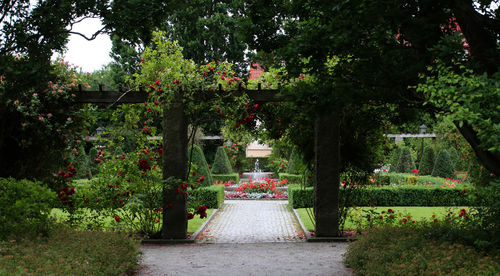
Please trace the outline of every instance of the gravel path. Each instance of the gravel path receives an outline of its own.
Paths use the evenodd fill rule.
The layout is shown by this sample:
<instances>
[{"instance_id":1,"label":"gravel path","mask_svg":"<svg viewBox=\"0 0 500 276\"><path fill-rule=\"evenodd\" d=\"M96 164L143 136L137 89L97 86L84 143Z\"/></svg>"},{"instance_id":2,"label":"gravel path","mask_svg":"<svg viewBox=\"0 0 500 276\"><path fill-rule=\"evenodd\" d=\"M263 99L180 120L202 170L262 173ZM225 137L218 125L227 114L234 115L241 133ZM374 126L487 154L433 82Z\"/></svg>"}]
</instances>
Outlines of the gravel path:
<instances>
[{"instance_id":1,"label":"gravel path","mask_svg":"<svg viewBox=\"0 0 500 276\"><path fill-rule=\"evenodd\" d=\"M142 245L143 257L143 268L138 275L236 275L240 276L247 275L355 275L344 266L342 254L346 251L348 243L324 243L290 242L288 243L265 243L253 244L249 243L229 244L195 244L173 245Z\"/></svg>"}]
</instances>

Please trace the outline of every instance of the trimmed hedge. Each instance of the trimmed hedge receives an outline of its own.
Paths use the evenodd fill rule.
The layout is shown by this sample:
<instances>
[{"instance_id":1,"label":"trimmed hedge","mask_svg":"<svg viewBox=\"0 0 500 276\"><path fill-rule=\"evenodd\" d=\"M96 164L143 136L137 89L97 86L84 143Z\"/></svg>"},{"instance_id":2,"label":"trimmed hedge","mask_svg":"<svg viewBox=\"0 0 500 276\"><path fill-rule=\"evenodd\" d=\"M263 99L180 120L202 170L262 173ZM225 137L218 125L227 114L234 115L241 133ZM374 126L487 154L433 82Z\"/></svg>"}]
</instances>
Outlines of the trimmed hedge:
<instances>
[{"instance_id":1,"label":"trimmed hedge","mask_svg":"<svg viewBox=\"0 0 500 276\"><path fill-rule=\"evenodd\" d=\"M434 165L435 158L435 154L433 148L428 146L424 148L424 150L422 159L420 163L419 172L420 175L431 175Z\"/></svg>"},{"instance_id":2,"label":"trimmed hedge","mask_svg":"<svg viewBox=\"0 0 500 276\"><path fill-rule=\"evenodd\" d=\"M289 164L287 172L289 174L299 174L303 172L306 166L303 160L303 158L301 154L296 147L294 147L291 154L289 158Z\"/></svg>"},{"instance_id":3,"label":"trimmed hedge","mask_svg":"<svg viewBox=\"0 0 500 276\"><path fill-rule=\"evenodd\" d=\"M214 181L220 181L225 182L230 181L230 180L235 182L236 184L239 183L239 174L237 173L232 173L230 174L212 174L212 177Z\"/></svg>"},{"instance_id":4,"label":"trimmed hedge","mask_svg":"<svg viewBox=\"0 0 500 276\"><path fill-rule=\"evenodd\" d=\"M197 165L197 169L195 170L197 177L205 176L205 180L204 181L200 183L200 187L207 187L213 185L213 182L212 175L209 168L206 160L202 150L199 146L195 145L191 147L190 147L188 151L188 159L191 155L191 149L192 151L192 160L189 160L193 163Z\"/></svg>"},{"instance_id":5,"label":"trimmed hedge","mask_svg":"<svg viewBox=\"0 0 500 276\"><path fill-rule=\"evenodd\" d=\"M313 187L305 187L305 188L299 185L288 185L287 192L289 205L290 205L295 209L300 208L304 208L313 207L314 198L314 194Z\"/></svg>"},{"instance_id":6,"label":"trimmed hedge","mask_svg":"<svg viewBox=\"0 0 500 276\"><path fill-rule=\"evenodd\" d=\"M214 162L212 168L212 173L215 174L221 174L225 175L233 173L232 168L230 162L224 149L222 146L219 146L215 155Z\"/></svg>"},{"instance_id":7,"label":"trimmed hedge","mask_svg":"<svg viewBox=\"0 0 500 276\"><path fill-rule=\"evenodd\" d=\"M202 204L208 208L217 209L224 201L224 185L213 185L211 186L198 188L190 191L189 194Z\"/></svg>"},{"instance_id":8,"label":"trimmed hedge","mask_svg":"<svg viewBox=\"0 0 500 276\"><path fill-rule=\"evenodd\" d=\"M289 184L293 184L293 183L297 184L298 183L302 183L302 181L303 175L294 174L284 173L279 173L279 181L281 181L285 179L287 179L287 181Z\"/></svg>"},{"instance_id":9,"label":"trimmed hedge","mask_svg":"<svg viewBox=\"0 0 500 276\"><path fill-rule=\"evenodd\" d=\"M395 172L402 173L411 173L414 168L415 170L415 164L413 159L411 155L410 149L407 147L403 147L401 151L400 157L397 165L396 168Z\"/></svg>"},{"instance_id":10,"label":"trimmed hedge","mask_svg":"<svg viewBox=\"0 0 500 276\"><path fill-rule=\"evenodd\" d=\"M434 166L432 173L432 176L437 176L445 178L448 177L454 177L454 172L452 166L452 161L449 154L447 150L441 150L436 158Z\"/></svg>"},{"instance_id":11,"label":"trimmed hedge","mask_svg":"<svg viewBox=\"0 0 500 276\"><path fill-rule=\"evenodd\" d=\"M417 187L400 187L396 188L386 187L380 188L366 188L357 190L354 201L354 205L359 206L448 206L469 206L473 203L463 194L461 189ZM312 187L303 189L298 186L294 185L288 187L289 204L294 208L305 208L313 206L314 198L314 193ZM341 188L340 195L342 197L343 191Z\"/></svg>"}]
</instances>

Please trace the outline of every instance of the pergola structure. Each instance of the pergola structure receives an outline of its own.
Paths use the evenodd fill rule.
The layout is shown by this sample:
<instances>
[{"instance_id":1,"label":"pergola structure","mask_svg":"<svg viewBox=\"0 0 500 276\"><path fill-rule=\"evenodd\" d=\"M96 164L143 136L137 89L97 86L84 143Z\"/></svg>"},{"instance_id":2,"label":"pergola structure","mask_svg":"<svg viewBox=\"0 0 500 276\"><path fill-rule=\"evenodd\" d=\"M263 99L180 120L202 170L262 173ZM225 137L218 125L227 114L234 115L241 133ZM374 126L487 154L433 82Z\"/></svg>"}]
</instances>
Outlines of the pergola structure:
<instances>
[{"instance_id":1,"label":"pergola structure","mask_svg":"<svg viewBox=\"0 0 500 276\"><path fill-rule=\"evenodd\" d=\"M339 225L339 194L340 172L340 118L333 110L313 122L315 127L315 168L314 195L315 233L317 238L332 237L337 237ZM163 163L162 171L164 180L173 177L177 179L183 179L186 175L188 158L187 154L188 136L188 121L184 111L184 106L179 93L177 93L177 99L169 107L165 107L163 113ZM162 229L162 239L185 239L187 235L187 196L163 189L163 206L172 203L172 208L163 208L163 218L169 218L163 220ZM77 103L116 103L120 104L127 103L145 103L149 94L142 89L138 91L105 91L101 85L98 91L84 91L80 85L77 95ZM223 91L229 93L245 93L253 101L260 104L268 102L280 102L281 100L278 96L279 90L262 90L260 83L257 90L247 90L240 87L235 91ZM222 87L218 86L221 93Z\"/></svg>"}]
</instances>

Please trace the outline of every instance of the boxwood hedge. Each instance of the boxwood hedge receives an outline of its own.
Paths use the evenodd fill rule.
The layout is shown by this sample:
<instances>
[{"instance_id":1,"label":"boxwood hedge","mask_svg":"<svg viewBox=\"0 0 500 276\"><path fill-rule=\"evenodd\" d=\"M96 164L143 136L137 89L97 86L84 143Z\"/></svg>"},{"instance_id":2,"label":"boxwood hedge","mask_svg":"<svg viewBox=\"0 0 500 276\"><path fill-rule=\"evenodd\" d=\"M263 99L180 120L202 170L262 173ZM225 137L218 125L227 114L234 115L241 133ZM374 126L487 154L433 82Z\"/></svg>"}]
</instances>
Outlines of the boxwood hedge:
<instances>
[{"instance_id":1,"label":"boxwood hedge","mask_svg":"<svg viewBox=\"0 0 500 276\"><path fill-rule=\"evenodd\" d=\"M354 195L354 205L359 206L449 206L463 206L472 205L468 197L462 194L462 189L457 189L433 187L404 186L398 187L379 187L361 188L357 190ZM309 187L304 189L297 185L291 185L288 189L289 204L294 208L298 208L313 207L314 197L313 188ZM341 197L344 191L341 188L340 195Z\"/></svg>"},{"instance_id":2,"label":"boxwood hedge","mask_svg":"<svg viewBox=\"0 0 500 276\"><path fill-rule=\"evenodd\" d=\"M212 208L217 209L224 201L224 185L213 185L211 186L198 188L190 191L189 193L193 198L195 200L200 201L200 203L204 205L208 208Z\"/></svg>"}]
</instances>

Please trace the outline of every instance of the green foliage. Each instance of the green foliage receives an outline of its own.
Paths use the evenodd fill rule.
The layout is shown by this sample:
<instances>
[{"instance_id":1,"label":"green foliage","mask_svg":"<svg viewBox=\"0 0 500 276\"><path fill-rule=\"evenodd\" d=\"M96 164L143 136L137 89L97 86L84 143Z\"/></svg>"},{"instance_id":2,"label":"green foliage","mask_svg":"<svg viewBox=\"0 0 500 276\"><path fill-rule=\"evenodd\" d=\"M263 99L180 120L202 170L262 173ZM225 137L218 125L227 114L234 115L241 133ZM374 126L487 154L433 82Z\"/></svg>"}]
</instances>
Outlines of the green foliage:
<instances>
[{"instance_id":1,"label":"green foliage","mask_svg":"<svg viewBox=\"0 0 500 276\"><path fill-rule=\"evenodd\" d=\"M5 275L27 274L40 275L134 275L140 268L138 264L140 254L139 249L140 244L138 239L134 239L130 234L119 231L109 231L105 232L97 231L79 230L58 226L51 231L48 238L27 239L1 243L3 256L0 260L0 274ZM7 258L4 256L12 256Z\"/></svg>"},{"instance_id":2,"label":"green foliage","mask_svg":"<svg viewBox=\"0 0 500 276\"><path fill-rule=\"evenodd\" d=\"M500 102L500 74L496 74L492 75L477 73L461 64L455 64L452 66L448 66L442 62L439 62L432 67L428 67L432 76L425 77L425 82L418 86L418 91L425 93L428 98L427 102L444 111L447 116L461 127L465 124L473 126L477 133L481 148L498 156L500 153L500 142L499 144L500 131L496 122L500 121L500 112L497 107L497 103Z\"/></svg>"},{"instance_id":3,"label":"green foliage","mask_svg":"<svg viewBox=\"0 0 500 276\"><path fill-rule=\"evenodd\" d=\"M208 187L203 187L192 190L189 193L189 197L192 198L201 205L205 205L207 208L211 208L215 209L219 208L224 201L224 185L215 185Z\"/></svg>"},{"instance_id":4,"label":"green foliage","mask_svg":"<svg viewBox=\"0 0 500 276\"><path fill-rule=\"evenodd\" d=\"M288 184L299 184L303 182L303 180L304 176L300 174L281 173L280 173L279 176L279 181L285 180L286 179Z\"/></svg>"},{"instance_id":5,"label":"green foliage","mask_svg":"<svg viewBox=\"0 0 500 276\"><path fill-rule=\"evenodd\" d=\"M453 170L454 172L457 168L458 160L459 159L457 150L454 148L452 148L448 150L448 152L450 156L450 163Z\"/></svg>"},{"instance_id":6,"label":"green foliage","mask_svg":"<svg viewBox=\"0 0 500 276\"><path fill-rule=\"evenodd\" d=\"M311 207L313 206L314 196L314 192L313 187L307 187L305 188L298 185L288 185L287 191L288 195L288 201L290 205L293 209L300 208L304 208Z\"/></svg>"},{"instance_id":7,"label":"green foliage","mask_svg":"<svg viewBox=\"0 0 500 276\"><path fill-rule=\"evenodd\" d=\"M302 156L298 149L295 146L289 158L289 164L287 172L289 174L302 174L304 171L306 167Z\"/></svg>"},{"instance_id":8,"label":"green foliage","mask_svg":"<svg viewBox=\"0 0 500 276\"><path fill-rule=\"evenodd\" d=\"M51 221L49 217L50 209L54 204L56 197L55 193L47 188L42 186L40 182L34 182L27 180L16 180L12 178L0 178L0 215L0 240L12 237L37 236L38 234L47 235L51 227Z\"/></svg>"},{"instance_id":9,"label":"green foliage","mask_svg":"<svg viewBox=\"0 0 500 276\"><path fill-rule=\"evenodd\" d=\"M473 229L474 232L483 234L481 235L477 235L473 243L477 246L485 248L493 248L498 252L500 252L500 223L498 219L500 215L500 177L495 177L487 186L481 187L477 187L473 194L472 199L477 207L477 217L475 217L473 225L477 227L477 229Z\"/></svg>"},{"instance_id":10,"label":"green foliage","mask_svg":"<svg viewBox=\"0 0 500 276\"><path fill-rule=\"evenodd\" d=\"M422 159L420 163L419 172L420 175L431 175L434 167L434 163L435 159L434 149L428 146L424 148L423 156Z\"/></svg>"},{"instance_id":11,"label":"green foliage","mask_svg":"<svg viewBox=\"0 0 500 276\"><path fill-rule=\"evenodd\" d=\"M415 169L415 164L411 155L410 149L407 147L402 147L401 152L396 168L395 172L402 173L408 173L412 172L413 169Z\"/></svg>"},{"instance_id":12,"label":"green foliage","mask_svg":"<svg viewBox=\"0 0 500 276\"><path fill-rule=\"evenodd\" d=\"M433 274L440 275L492 275L500 273L499 256L486 256L481 252L473 248L459 243L433 239L426 232L414 227L408 226L396 227L387 226L374 229L365 235L361 235L356 242L350 246L346 255L346 265L362 275L429 275Z\"/></svg>"},{"instance_id":13,"label":"green foliage","mask_svg":"<svg viewBox=\"0 0 500 276\"><path fill-rule=\"evenodd\" d=\"M391 183L391 178L389 174L385 173L377 173L376 175L375 173L371 179L373 179L373 181L370 181L368 184L372 183L374 185L390 185Z\"/></svg>"},{"instance_id":14,"label":"green foliage","mask_svg":"<svg viewBox=\"0 0 500 276\"><path fill-rule=\"evenodd\" d=\"M451 159L448 152L445 150L441 150L438 154L435 161L434 167L432 172L432 176L447 177L454 177L454 173L451 162Z\"/></svg>"},{"instance_id":15,"label":"green foliage","mask_svg":"<svg viewBox=\"0 0 500 276\"><path fill-rule=\"evenodd\" d=\"M401 155L402 149L401 147L397 147L392 151L390 159L390 171L393 172L398 172L396 171L397 165Z\"/></svg>"},{"instance_id":16,"label":"green foliage","mask_svg":"<svg viewBox=\"0 0 500 276\"><path fill-rule=\"evenodd\" d=\"M235 184L239 183L239 174L235 173L231 173L233 174L212 174L212 177L214 181L225 182L231 181L235 183Z\"/></svg>"},{"instance_id":17,"label":"green foliage","mask_svg":"<svg viewBox=\"0 0 500 276\"><path fill-rule=\"evenodd\" d=\"M356 206L466 206L472 204L467 196L462 193L462 189L443 188L411 186L401 186L399 187L384 187L357 189L352 196L352 203ZM293 208L304 208L313 206L313 187L303 189L294 185L289 185L288 191L289 201ZM340 197L342 198L344 190L340 189Z\"/></svg>"},{"instance_id":18,"label":"green foliage","mask_svg":"<svg viewBox=\"0 0 500 276\"><path fill-rule=\"evenodd\" d=\"M231 174L232 172L232 168L229 160L225 151L223 147L222 146L217 148L217 150L212 168L212 173L215 174Z\"/></svg>"},{"instance_id":19,"label":"green foliage","mask_svg":"<svg viewBox=\"0 0 500 276\"><path fill-rule=\"evenodd\" d=\"M195 145L193 145L193 146L189 148L188 153L189 162L191 162L196 165L196 169L194 171L196 175L196 177L204 177L204 181L200 182L200 187L204 187L213 185L213 182L212 175L209 169L202 150L199 146Z\"/></svg>"}]
</instances>

